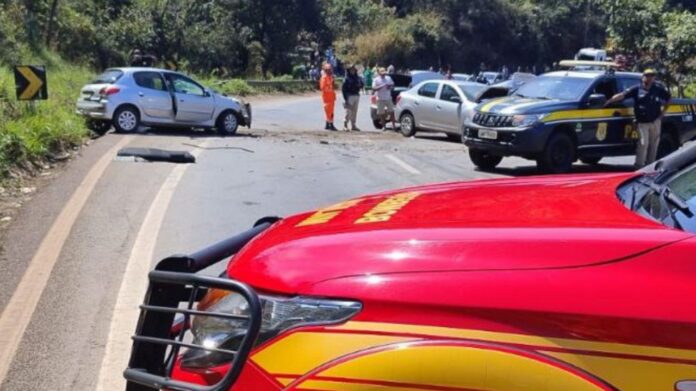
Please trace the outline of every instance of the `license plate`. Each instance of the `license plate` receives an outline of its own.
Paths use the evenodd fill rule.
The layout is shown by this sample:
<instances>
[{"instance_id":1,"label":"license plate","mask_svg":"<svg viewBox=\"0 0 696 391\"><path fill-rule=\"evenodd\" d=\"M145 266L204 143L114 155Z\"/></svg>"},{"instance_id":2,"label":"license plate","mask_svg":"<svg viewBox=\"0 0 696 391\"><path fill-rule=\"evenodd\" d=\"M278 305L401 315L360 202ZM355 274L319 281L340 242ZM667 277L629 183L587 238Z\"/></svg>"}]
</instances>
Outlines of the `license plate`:
<instances>
[{"instance_id":1,"label":"license plate","mask_svg":"<svg viewBox=\"0 0 696 391\"><path fill-rule=\"evenodd\" d=\"M478 133L479 137L483 139L489 139L493 140L497 139L497 131L494 130L480 129Z\"/></svg>"}]
</instances>

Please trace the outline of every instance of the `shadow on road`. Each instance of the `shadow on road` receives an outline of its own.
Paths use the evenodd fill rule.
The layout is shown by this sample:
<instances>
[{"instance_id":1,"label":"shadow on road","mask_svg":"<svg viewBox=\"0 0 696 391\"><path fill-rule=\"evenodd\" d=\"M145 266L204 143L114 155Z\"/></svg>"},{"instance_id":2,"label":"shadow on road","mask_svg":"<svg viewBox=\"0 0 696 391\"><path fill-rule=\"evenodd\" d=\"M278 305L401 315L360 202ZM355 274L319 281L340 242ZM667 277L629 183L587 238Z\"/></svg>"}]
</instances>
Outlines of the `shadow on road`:
<instances>
[{"instance_id":1,"label":"shadow on road","mask_svg":"<svg viewBox=\"0 0 696 391\"><path fill-rule=\"evenodd\" d=\"M587 165L585 164L574 164L570 173L575 174L598 173L609 173L630 172L635 170L634 165L608 164ZM500 167L490 170L484 170L476 168L477 171L509 176L513 177L539 175L545 175L546 173L539 171L535 164L532 163L528 166L506 167Z\"/></svg>"},{"instance_id":2,"label":"shadow on road","mask_svg":"<svg viewBox=\"0 0 696 391\"><path fill-rule=\"evenodd\" d=\"M179 137L183 137L192 139L205 138L259 138L259 134L243 133L239 133L239 131L233 135L222 135L216 132L203 130L191 129L151 128L143 128L137 132L133 132L134 135L147 136L158 136Z\"/></svg>"}]
</instances>

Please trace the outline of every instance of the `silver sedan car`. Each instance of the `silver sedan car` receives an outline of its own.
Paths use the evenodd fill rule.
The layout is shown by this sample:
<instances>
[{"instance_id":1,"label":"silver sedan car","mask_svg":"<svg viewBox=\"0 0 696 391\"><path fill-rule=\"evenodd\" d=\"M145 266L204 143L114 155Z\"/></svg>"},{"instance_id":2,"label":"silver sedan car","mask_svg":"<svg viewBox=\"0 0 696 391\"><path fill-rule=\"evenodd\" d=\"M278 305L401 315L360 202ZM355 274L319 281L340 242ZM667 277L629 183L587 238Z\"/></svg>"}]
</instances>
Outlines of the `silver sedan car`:
<instances>
[{"instance_id":1,"label":"silver sedan car","mask_svg":"<svg viewBox=\"0 0 696 391\"><path fill-rule=\"evenodd\" d=\"M400 93L396 107L396 114L400 124L401 133L408 138L419 131L444 132L453 140L459 140L461 136L461 130L465 118L472 113L480 94L486 90L487 86L483 84L453 80L430 80L419 83L409 90Z\"/></svg>"},{"instance_id":2,"label":"silver sedan car","mask_svg":"<svg viewBox=\"0 0 696 391\"><path fill-rule=\"evenodd\" d=\"M183 74L162 69L152 68L112 68L107 70L83 88L77 101L77 113L85 117L90 128L99 133L104 133L113 125L117 132L133 132L141 125L156 127L197 128L216 129L222 134L228 135L235 134L239 125L251 127L251 106L233 98L225 96L205 87Z\"/></svg>"}]
</instances>

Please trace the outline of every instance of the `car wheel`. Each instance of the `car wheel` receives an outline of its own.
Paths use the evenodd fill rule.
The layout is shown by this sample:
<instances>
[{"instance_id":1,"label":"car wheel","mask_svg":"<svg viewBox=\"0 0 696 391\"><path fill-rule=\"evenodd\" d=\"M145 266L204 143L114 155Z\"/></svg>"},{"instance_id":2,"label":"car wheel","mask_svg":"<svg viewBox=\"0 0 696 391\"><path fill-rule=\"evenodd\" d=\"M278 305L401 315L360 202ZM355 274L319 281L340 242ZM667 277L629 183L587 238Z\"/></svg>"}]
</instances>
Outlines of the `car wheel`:
<instances>
[{"instance_id":1,"label":"car wheel","mask_svg":"<svg viewBox=\"0 0 696 391\"><path fill-rule=\"evenodd\" d=\"M380 119L373 119L373 125L376 129L381 130L384 128L384 125Z\"/></svg>"},{"instance_id":2,"label":"car wheel","mask_svg":"<svg viewBox=\"0 0 696 391\"><path fill-rule=\"evenodd\" d=\"M679 146L674 137L669 133L663 132L660 136L660 141L658 147L657 155L657 159L660 159L668 155L677 150Z\"/></svg>"},{"instance_id":3,"label":"car wheel","mask_svg":"<svg viewBox=\"0 0 696 391\"><path fill-rule=\"evenodd\" d=\"M99 135L103 135L108 132L112 125L111 122L107 121L90 119L86 119L86 126L95 133Z\"/></svg>"},{"instance_id":4,"label":"car wheel","mask_svg":"<svg viewBox=\"0 0 696 391\"><path fill-rule=\"evenodd\" d=\"M502 161L503 157L498 155L493 155L487 151L476 149L469 149L469 156L472 162L479 168L485 170L490 170L494 168Z\"/></svg>"},{"instance_id":5,"label":"car wheel","mask_svg":"<svg viewBox=\"0 0 696 391\"><path fill-rule=\"evenodd\" d=\"M130 106L126 106L118 109L115 113L113 117L113 125L116 131L122 133L129 133L137 130L140 124L139 111L134 107Z\"/></svg>"},{"instance_id":6,"label":"car wheel","mask_svg":"<svg viewBox=\"0 0 696 391\"><path fill-rule=\"evenodd\" d=\"M590 165L596 165L601 161L602 157L587 157L583 158L580 158L580 161L585 164Z\"/></svg>"},{"instance_id":7,"label":"car wheel","mask_svg":"<svg viewBox=\"0 0 696 391\"><path fill-rule=\"evenodd\" d=\"M571 137L565 133L558 132L551 135L544 150L537 160L537 165L540 170L551 173L565 173L571 171L572 165L576 158L576 147Z\"/></svg>"},{"instance_id":8,"label":"car wheel","mask_svg":"<svg viewBox=\"0 0 696 391\"><path fill-rule=\"evenodd\" d=\"M234 135L238 128L239 124L239 120L236 114L232 111L227 111L220 116L218 120L217 127L218 132L223 135Z\"/></svg>"},{"instance_id":9,"label":"car wheel","mask_svg":"<svg viewBox=\"0 0 696 391\"><path fill-rule=\"evenodd\" d=\"M417 131L414 118L410 113L404 113L400 118L400 130L401 134L405 137L410 137L414 135Z\"/></svg>"}]
</instances>

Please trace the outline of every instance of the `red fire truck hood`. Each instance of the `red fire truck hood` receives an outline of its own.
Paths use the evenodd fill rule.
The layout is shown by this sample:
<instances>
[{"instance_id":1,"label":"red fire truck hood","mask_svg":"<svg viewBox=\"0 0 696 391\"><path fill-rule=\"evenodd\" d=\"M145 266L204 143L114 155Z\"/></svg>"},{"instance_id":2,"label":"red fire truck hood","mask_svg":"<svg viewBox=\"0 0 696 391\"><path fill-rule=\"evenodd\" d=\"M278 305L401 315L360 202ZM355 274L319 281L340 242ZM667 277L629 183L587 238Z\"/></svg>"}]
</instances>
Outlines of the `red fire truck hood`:
<instances>
[{"instance_id":1,"label":"red fire truck hood","mask_svg":"<svg viewBox=\"0 0 696 391\"><path fill-rule=\"evenodd\" d=\"M627 209L616 196L616 188L635 174L552 176L451 183L418 187L362 197L315 211L285 218L248 244L229 264L229 275L263 290L298 294L319 282L349 276L441 271L512 270L579 267L626 259L689 236L681 231L666 228Z\"/></svg>"}]
</instances>

